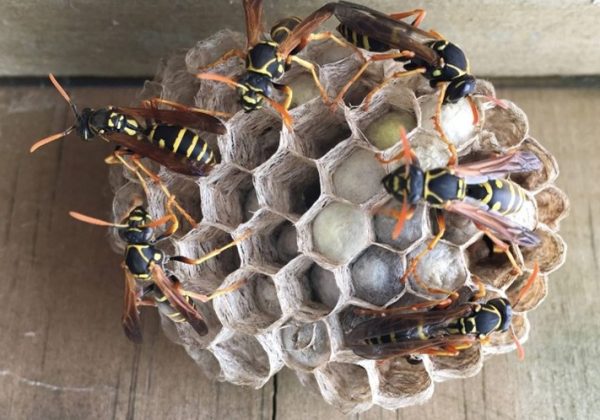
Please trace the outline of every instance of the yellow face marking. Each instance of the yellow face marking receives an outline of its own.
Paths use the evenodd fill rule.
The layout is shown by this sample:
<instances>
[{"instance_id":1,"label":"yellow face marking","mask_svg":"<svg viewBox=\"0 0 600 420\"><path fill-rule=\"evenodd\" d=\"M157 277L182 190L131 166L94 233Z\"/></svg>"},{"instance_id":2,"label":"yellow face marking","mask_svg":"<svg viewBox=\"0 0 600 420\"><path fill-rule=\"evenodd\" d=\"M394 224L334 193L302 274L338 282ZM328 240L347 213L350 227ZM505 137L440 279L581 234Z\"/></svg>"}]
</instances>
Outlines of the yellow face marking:
<instances>
[{"instance_id":1,"label":"yellow face marking","mask_svg":"<svg viewBox=\"0 0 600 420\"><path fill-rule=\"evenodd\" d=\"M251 104L255 104L257 103L257 99L249 96L244 95L243 98L244 101Z\"/></svg>"},{"instance_id":2,"label":"yellow face marking","mask_svg":"<svg viewBox=\"0 0 600 420\"><path fill-rule=\"evenodd\" d=\"M164 139L160 139L158 143L159 144L159 148L164 149L166 146L165 140Z\"/></svg>"},{"instance_id":3,"label":"yellow face marking","mask_svg":"<svg viewBox=\"0 0 600 420\"><path fill-rule=\"evenodd\" d=\"M114 123L112 119L112 118L109 117L108 122L108 126L112 128L113 126L114 128Z\"/></svg>"},{"instance_id":4,"label":"yellow face marking","mask_svg":"<svg viewBox=\"0 0 600 420\"><path fill-rule=\"evenodd\" d=\"M196 146L199 139L199 137L198 135L194 135L194 136L191 143L186 152L186 157L190 158Z\"/></svg>"},{"instance_id":5,"label":"yellow face marking","mask_svg":"<svg viewBox=\"0 0 600 420\"><path fill-rule=\"evenodd\" d=\"M137 134L136 130L132 129L131 128L126 126L124 130L126 134L131 135L129 136L133 136L133 135Z\"/></svg>"}]
</instances>

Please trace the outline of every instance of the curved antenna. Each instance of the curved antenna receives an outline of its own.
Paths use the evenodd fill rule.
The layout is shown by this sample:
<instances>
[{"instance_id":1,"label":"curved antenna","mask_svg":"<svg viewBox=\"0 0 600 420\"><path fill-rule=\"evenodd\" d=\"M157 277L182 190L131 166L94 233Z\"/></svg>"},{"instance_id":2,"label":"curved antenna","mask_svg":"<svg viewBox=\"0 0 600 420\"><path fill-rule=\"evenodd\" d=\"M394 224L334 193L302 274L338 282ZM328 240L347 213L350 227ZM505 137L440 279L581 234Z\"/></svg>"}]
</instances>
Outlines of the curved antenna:
<instances>
[{"instance_id":1,"label":"curved antenna","mask_svg":"<svg viewBox=\"0 0 600 420\"><path fill-rule=\"evenodd\" d=\"M510 329L511 336L516 346L519 360L524 360L525 358L525 351L517 336L513 326L511 324Z\"/></svg>"},{"instance_id":2,"label":"curved antenna","mask_svg":"<svg viewBox=\"0 0 600 420\"><path fill-rule=\"evenodd\" d=\"M57 133L42 139L33 144L30 149L30 153L34 152L38 149L52 142L60 139L66 136L72 132L76 127L75 125L74 125L69 128L61 133Z\"/></svg>"},{"instance_id":3,"label":"curved antenna","mask_svg":"<svg viewBox=\"0 0 600 420\"><path fill-rule=\"evenodd\" d=\"M530 276L525 284L521 289L518 294L516 299L513 305L512 304L513 307L517 305L525 295L531 288L537 277L539 273L539 265L537 261L534 264L533 270Z\"/></svg>"},{"instance_id":4,"label":"curved antenna","mask_svg":"<svg viewBox=\"0 0 600 420\"><path fill-rule=\"evenodd\" d=\"M69 215L75 219L85 223L91 224L104 227L128 228L128 224L121 224L113 223L82 214L78 212L73 211L69 211Z\"/></svg>"},{"instance_id":5,"label":"curved antenna","mask_svg":"<svg viewBox=\"0 0 600 420\"><path fill-rule=\"evenodd\" d=\"M52 83L61 95L69 104L76 117L79 118L79 114L77 109L70 97L64 89L59 83L56 79L53 74L49 73L49 78Z\"/></svg>"}]
</instances>

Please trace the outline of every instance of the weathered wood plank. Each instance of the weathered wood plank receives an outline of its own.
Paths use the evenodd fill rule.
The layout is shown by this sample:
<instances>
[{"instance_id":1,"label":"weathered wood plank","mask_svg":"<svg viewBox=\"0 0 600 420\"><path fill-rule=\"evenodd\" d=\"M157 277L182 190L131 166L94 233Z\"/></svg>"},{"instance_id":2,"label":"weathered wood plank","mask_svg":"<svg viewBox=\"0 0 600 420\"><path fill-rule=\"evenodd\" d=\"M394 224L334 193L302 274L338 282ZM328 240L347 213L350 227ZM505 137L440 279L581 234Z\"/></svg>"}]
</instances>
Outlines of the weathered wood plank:
<instances>
[{"instance_id":1,"label":"weathered wood plank","mask_svg":"<svg viewBox=\"0 0 600 420\"><path fill-rule=\"evenodd\" d=\"M165 0L155 1L23 0L0 2L0 75L44 75L51 71L59 75L140 76L154 74L158 61L178 49L191 47L198 41L223 28L244 31L241 1L217 1ZM595 29L600 18L598 2L587 0L515 0L503 2L462 0L425 0L409 3L399 3L395 0L372 0L364 3L382 11L399 12L406 8L422 7L429 11L424 28L434 28L464 48L470 56L475 74L492 76L587 75L600 73L600 54L593 54L600 42L600 33ZM265 4L266 29L279 18L291 15L305 16L326 2L313 0L299 2L268 0Z\"/></svg>"}]
</instances>

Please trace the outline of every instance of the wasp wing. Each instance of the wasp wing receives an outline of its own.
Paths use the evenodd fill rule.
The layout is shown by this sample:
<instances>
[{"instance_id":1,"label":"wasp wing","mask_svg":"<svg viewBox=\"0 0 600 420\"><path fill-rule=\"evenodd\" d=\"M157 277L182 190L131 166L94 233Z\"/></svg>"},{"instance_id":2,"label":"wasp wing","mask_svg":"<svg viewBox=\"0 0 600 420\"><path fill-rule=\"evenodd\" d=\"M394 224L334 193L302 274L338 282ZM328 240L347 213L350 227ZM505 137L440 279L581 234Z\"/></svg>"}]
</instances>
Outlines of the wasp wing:
<instances>
[{"instance_id":1,"label":"wasp wing","mask_svg":"<svg viewBox=\"0 0 600 420\"><path fill-rule=\"evenodd\" d=\"M455 174L465 178L468 183L479 183L487 181L489 179L493 179L505 176L511 173L516 173L536 171L542 168L542 163L538 157L533 153L529 151L518 151L475 162L459 165L453 168Z\"/></svg>"},{"instance_id":2,"label":"wasp wing","mask_svg":"<svg viewBox=\"0 0 600 420\"><path fill-rule=\"evenodd\" d=\"M208 328L202 317L198 312L182 295L174 283L166 275L160 266L154 264L152 271L153 276L153 280L156 285L167 298L167 299L174 309L180 313L198 334L202 336L208 334Z\"/></svg>"},{"instance_id":3,"label":"wasp wing","mask_svg":"<svg viewBox=\"0 0 600 420\"><path fill-rule=\"evenodd\" d=\"M387 359L385 358L425 354L430 354L435 355L435 351L443 351L446 346L455 346L472 345L477 341L476 337L461 335L447 335L423 340L419 338L404 340L394 343L390 343L370 345L365 343L349 347L356 354L361 357L369 359Z\"/></svg>"},{"instance_id":4,"label":"wasp wing","mask_svg":"<svg viewBox=\"0 0 600 420\"><path fill-rule=\"evenodd\" d=\"M536 234L530 230L495 212L484 207L479 207L471 203L460 201L449 201L444 207L446 210L460 214L489 229L503 239L521 246L531 247L539 244L540 240Z\"/></svg>"},{"instance_id":5,"label":"wasp wing","mask_svg":"<svg viewBox=\"0 0 600 420\"><path fill-rule=\"evenodd\" d=\"M323 6L311 14L296 26L285 40L279 44L278 51L284 58L286 57L307 38L322 24L332 16L337 3L328 3Z\"/></svg>"},{"instance_id":6,"label":"wasp wing","mask_svg":"<svg viewBox=\"0 0 600 420\"><path fill-rule=\"evenodd\" d=\"M105 140L112 142L129 150L136 154L150 159L162 165L175 172L185 175L198 177L207 175L212 168L212 165L207 165L200 161L188 159L184 156L160 148L150 142L148 138L143 135L136 136L132 136L122 133L112 133L101 135Z\"/></svg>"},{"instance_id":7,"label":"wasp wing","mask_svg":"<svg viewBox=\"0 0 600 420\"><path fill-rule=\"evenodd\" d=\"M243 5L245 16L247 43L247 50L258 43L263 32L262 21L262 12L263 14L262 0L244 0Z\"/></svg>"},{"instance_id":8,"label":"wasp wing","mask_svg":"<svg viewBox=\"0 0 600 420\"><path fill-rule=\"evenodd\" d=\"M409 24L403 21L394 19L383 13L362 5L344 1L341 1L335 4L335 9L334 13L340 22L357 33L376 40L402 51L407 50L415 53L415 55L425 61L429 64L435 66L439 66L439 55L432 49L423 44L434 39L432 35Z\"/></svg>"},{"instance_id":9,"label":"wasp wing","mask_svg":"<svg viewBox=\"0 0 600 420\"><path fill-rule=\"evenodd\" d=\"M141 327L138 308L137 305L138 298L137 287L135 279L126 267L125 269L124 267L125 275L124 307L123 309L122 322L123 329L127 338L136 343L142 343L142 338Z\"/></svg>"},{"instance_id":10,"label":"wasp wing","mask_svg":"<svg viewBox=\"0 0 600 420\"><path fill-rule=\"evenodd\" d=\"M143 108L119 107L116 109L127 115L137 116L146 119L151 119L157 122L176 125L189 128L205 131L218 134L225 134L226 129L223 123L218 118L200 111L187 110L189 111L179 110L174 110L160 109L155 107Z\"/></svg>"}]
</instances>

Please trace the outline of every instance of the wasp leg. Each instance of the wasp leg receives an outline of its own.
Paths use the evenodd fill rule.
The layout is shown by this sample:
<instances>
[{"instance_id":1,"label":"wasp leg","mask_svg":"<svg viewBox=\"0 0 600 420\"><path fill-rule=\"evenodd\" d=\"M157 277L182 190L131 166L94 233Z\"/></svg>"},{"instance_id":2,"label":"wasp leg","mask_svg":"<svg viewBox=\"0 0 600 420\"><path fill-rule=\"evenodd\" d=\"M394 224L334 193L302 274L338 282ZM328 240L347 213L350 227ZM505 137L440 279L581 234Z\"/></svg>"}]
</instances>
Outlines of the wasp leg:
<instances>
[{"instance_id":1,"label":"wasp leg","mask_svg":"<svg viewBox=\"0 0 600 420\"><path fill-rule=\"evenodd\" d=\"M323 40L330 39L339 45L346 48L350 48L361 57L364 59L362 52L359 48L352 44L344 40L337 37L329 31L313 34L312 34L306 39L306 43L319 40Z\"/></svg>"},{"instance_id":2,"label":"wasp leg","mask_svg":"<svg viewBox=\"0 0 600 420\"><path fill-rule=\"evenodd\" d=\"M287 85L275 84L274 82L273 85L276 89L281 91L285 96L286 98L282 104L281 104L287 111L291 105L291 104L293 97L293 91L291 87Z\"/></svg>"},{"instance_id":3,"label":"wasp leg","mask_svg":"<svg viewBox=\"0 0 600 420\"><path fill-rule=\"evenodd\" d=\"M443 236L446 230L445 219L442 213L438 211L437 216L438 232L429 243L426 248L419 253L411 262L405 273L403 275L400 280L402 282L406 282L409 276L412 275L418 285L428 291L429 293L438 294L442 293L451 296L458 297L456 292L438 288L434 288L427 286L415 271L421 258L425 256L429 252L434 249Z\"/></svg>"},{"instance_id":4,"label":"wasp leg","mask_svg":"<svg viewBox=\"0 0 600 420\"><path fill-rule=\"evenodd\" d=\"M160 236L156 238L154 242L158 242L171 236L178 230L179 226L179 222L174 212L173 208L175 200L174 196L168 197L167 206L167 214L160 218L159 218L144 226L153 228L164 225L169 223L168 228Z\"/></svg>"},{"instance_id":5,"label":"wasp leg","mask_svg":"<svg viewBox=\"0 0 600 420\"><path fill-rule=\"evenodd\" d=\"M167 198L170 199L173 195L164 184L158 175L148 169L141 161L141 156L133 154L131 158L135 165L151 179L159 186ZM195 226L198 224L181 205L173 198L173 205L179 212L188 222L191 226Z\"/></svg>"},{"instance_id":6,"label":"wasp leg","mask_svg":"<svg viewBox=\"0 0 600 420\"><path fill-rule=\"evenodd\" d=\"M446 39L443 35L436 31L432 29L428 31L428 32L432 37L438 40L444 40Z\"/></svg>"},{"instance_id":7,"label":"wasp leg","mask_svg":"<svg viewBox=\"0 0 600 420\"><path fill-rule=\"evenodd\" d=\"M493 252L501 252L505 254L513 267L512 274L516 275L520 275L523 273L522 270L516 261L510 250L510 246L504 242L495 235L488 229L478 224L476 224L479 230L483 231L486 236L493 242L494 246Z\"/></svg>"},{"instance_id":8,"label":"wasp leg","mask_svg":"<svg viewBox=\"0 0 600 420\"><path fill-rule=\"evenodd\" d=\"M396 53L392 53L380 54L374 55L365 60L363 64L350 80L346 84L342 89L337 95L333 101L331 106L338 106L342 101L344 96L352 85L358 80L372 62L385 60L398 58L403 57L413 57L415 53L408 51L401 51ZM408 72L399 72L402 73L409 73L411 74L417 71L412 71ZM382 86L380 87L376 87L375 89L379 90ZM383 85L386 81L381 84Z\"/></svg>"},{"instance_id":9,"label":"wasp leg","mask_svg":"<svg viewBox=\"0 0 600 420\"><path fill-rule=\"evenodd\" d=\"M251 236L252 232L250 229L246 233L237 239L221 247L217 248L213 250L201 257L196 259L191 258L183 256L176 256L169 258L172 260L185 263L191 265L199 265L210 259L214 258L226 250L233 247L237 245L246 239Z\"/></svg>"},{"instance_id":10,"label":"wasp leg","mask_svg":"<svg viewBox=\"0 0 600 420\"><path fill-rule=\"evenodd\" d=\"M188 106L170 100L154 97L149 99L143 100L141 103L142 107L147 108L157 108L160 104L168 106L176 110L186 112L201 113L211 115L216 117L229 118L233 115L231 113L223 112Z\"/></svg>"},{"instance_id":11,"label":"wasp leg","mask_svg":"<svg viewBox=\"0 0 600 420\"><path fill-rule=\"evenodd\" d=\"M237 57L243 60L246 60L247 52L239 49L233 49L223 54L220 58L211 63L206 65L199 68L198 69L199 72L215 66L228 60L233 57Z\"/></svg>"},{"instance_id":12,"label":"wasp leg","mask_svg":"<svg viewBox=\"0 0 600 420\"><path fill-rule=\"evenodd\" d=\"M472 278L474 282L478 288L477 292L473 295L473 300L480 300L484 298L486 294L485 284L483 283L479 277L473 274Z\"/></svg>"},{"instance_id":13,"label":"wasp leg","mask_svg":"<svg viewBox=\"0 0 600 420\"><path fill-rule=\"evenodd\" d=\"M448 84L447 82L438 84L440 87L439 91L439 95L436 107L436 110L433 118L434 126L436 130L440 136L441 140L448 146L449 151L451 155L448 161L448 166L454 166L457 162L457 151L455 146L448 138L444 131L441 123L441 119L442 107L444 100Z\"/></svg>"},{"instance_id":14,"label":"wasp leg","mask_svg":"<svg viewBox=\"0 0 600 420\"><path fill-rule=\"evenodd\" d=\"M117 149L109 156L105 159L105 163L110 164L121 164L131 172L134 173L140 182L146 196L149 197L149 191L147 183L143 177L140 173L138 169L130 165L123 157L131 155L133 153L125 149Z\"/></svg>"},{"instance_id":15,"label":"wasp leg","mask_svg":"<svg viewBox=\"0 0 600 420\"><path fill-rule=\"evenodd\" d=\"M180 292L182 295L187 296L195 300L205 303L215 298L232 292L236 290L245 285L247 281L246 279L242 279L235 282L231 285L223 288L220 288L208 295L203 294L195 292L188 291L181 289Z\"/></svg>"},{"instance_id":16,"label":"wasp leg","mask_svg":"<svg viewBox=\"0 0 600 420\"><path fill-rule=\"evenodd\" d=\"M450 344L442 346L434 347L420 351L419 352L420 354L424 354L432 356L446 356L453 357L459 355L460 351L470 348L473 344L470 342L466 342L463 344L456 344L450 345Z\"/></svg>"},{"instance_id":17,"label":"wasp leg","mask_svg":"<svg viewBox=\"0 0 600 420\"><path fill-rule=\"evenodd\" d=\"M158 306L155 300L151 298L147 299L138 299L137 303L135 304L138 306L147 306L154 307Z\"/></svg>"},{"instance_id":18,"label":"wasp leg","mask_svg":"<svg viewBox=\"0 0 600 420\"><path fill-rule=\"evenodd\" d=\"M373 97L376 93L384 87L393 80L406 77L411 76L415 74L422 74L427 70L424 68L418 68L413 70L407 71L403 71L397 72L393 74L378 85L376 86L368 93L363 102L363 106L365 110L368 110Z\"/></svg>"},{"instance_id":19,"label":"wasp leg","mask_svg":"<svg viewBox=\"0 0 600 420\"><path fill-rule=\"evenodd\" d=\"M408 17L412 16L416 16L416 17L410 26L419 27L426 15L426 11L423 9L415 9L410 11L390 14L390 18L397 20L401 20Z\"/></svg>"},{"instance_id":20,"label":"wasp leg","mask_svg":"<svg viewBox=\"0 0 600 420\"><path fill-rule=\"evenodd\" d=\"M475 101L470 94L467 98L473 114L473 126L477 126L480 120L479 113L476 102Z\"/></svg>"},{"instance_id":21,"label":"wasp leg","mask_svg":"<svg viewBox=\"0 0 600 420\"><path fill-rule=\"evenodd\" d=\"M456 299L453 294L443 299L431 300L424 302L416 303L411 305L401 306L383 309L377 309L355 308L354 313L358 315L367 315L384 317L388 315L400 312L415 311L432 308L441 309L445 308L455 301Z\"/></svg>"},{"instance_id":22,"label":"wasp leg","mask_svg":"<svg viewBox=\"0 0 600 420\"><path fill-rule=\"evenodd\" d=\"M294 55L289 55L287 62L294 62L309 70L316 85L324 102L327 106L331 102L327 93L321 83L316 72L315 65Z\"/></svg>"}]
</instances>

